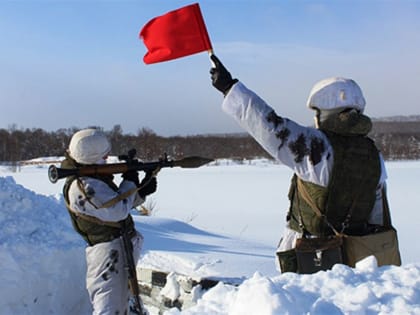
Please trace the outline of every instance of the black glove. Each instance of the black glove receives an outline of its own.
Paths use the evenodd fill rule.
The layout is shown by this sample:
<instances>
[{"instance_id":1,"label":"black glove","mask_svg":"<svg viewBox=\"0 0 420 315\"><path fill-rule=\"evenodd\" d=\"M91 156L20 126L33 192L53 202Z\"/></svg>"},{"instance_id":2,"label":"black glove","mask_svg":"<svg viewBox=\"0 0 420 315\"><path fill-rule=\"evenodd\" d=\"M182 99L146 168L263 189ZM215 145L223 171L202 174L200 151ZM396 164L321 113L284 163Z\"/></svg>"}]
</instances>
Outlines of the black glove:
<instances>
[{"instance_id":1,"label":"black glove","mask_svg":"<svg viewBox=\"0 0 420 315\"><path fill-rule=\"evenodd\" d=\"M234 84L239 81L236 79L232 79L232 77L228 70L227 70L221 62L216 56L212 54L210 57L213 62L214 62L215 66L215 67L210 69L212 84L214 87L225 95L226 95L229 90L232 86Z\"/></svg>"},{"instance_id":2,"label":"black glove","mask_svg":"<svg viewBox=\"0 0 420 315\"><path fill-rule=\"evenodd\" d=\"M138 171L134 170L130 170L122 174L122 178L125 180L134 182L138 188L140 184L138 176Z\"/></svg>"},{"instance_id":3,"label":"black glove","mask_svg":"<svg viewBox=\"0 0 420 315\"><path fill-rule=\"evenodd\" d=\"M150 174L146 174L139 187L141 187L139 191L138 192L139 196L143 199L145 199L146 196L151 194L155 192L157 189L157 181L156 177L155 177Z\"/></svg>"}]
</instances>

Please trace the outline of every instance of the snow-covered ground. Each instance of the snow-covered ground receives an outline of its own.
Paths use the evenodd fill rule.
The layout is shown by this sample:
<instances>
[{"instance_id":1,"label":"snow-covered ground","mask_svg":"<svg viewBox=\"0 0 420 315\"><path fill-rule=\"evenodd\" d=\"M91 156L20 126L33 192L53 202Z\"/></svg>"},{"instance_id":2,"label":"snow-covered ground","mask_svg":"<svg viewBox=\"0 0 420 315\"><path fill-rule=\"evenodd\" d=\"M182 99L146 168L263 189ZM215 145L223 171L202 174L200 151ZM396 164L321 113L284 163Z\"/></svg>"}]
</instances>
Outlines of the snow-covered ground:
<instances>
[{"instance_id":1,"label":"snow-covered ground","mask_svg":"<svg viewBox=\"0 0 420 315\"><path fill-rule=\"evenodd\" d=\"M420 162L386 162L389 177L388 188L393 222L398 230L403 263L401 267L390 266L377 268L371 257L361 262L353 269L338 264L330 271L309 275L279 274L274 264L274 251L281 234L288 205L287 194L291 172L283 166L272 164L262 159L238 165L227 161L197 169L163 169L158 176L158 190L146 204L153 212L151 217L135 216L136 226L145 236L144 252L138 267L149 267L197 277L208 276L233 279L243 284L236 286L221 284L198 295L196 305L181 314L318 314L420 314L420 247L418 227L420 220L418 182L420 175ZM0 167L0 315L29 314L86 315L91 312L84 281L85 277L84 243L72 228L61 197L62 181L52 185L47 178L47 166L25 166L17 173L6 167ZM173 309L166 314L180 314L179 310Z\"/></svg>"}]
</instances>

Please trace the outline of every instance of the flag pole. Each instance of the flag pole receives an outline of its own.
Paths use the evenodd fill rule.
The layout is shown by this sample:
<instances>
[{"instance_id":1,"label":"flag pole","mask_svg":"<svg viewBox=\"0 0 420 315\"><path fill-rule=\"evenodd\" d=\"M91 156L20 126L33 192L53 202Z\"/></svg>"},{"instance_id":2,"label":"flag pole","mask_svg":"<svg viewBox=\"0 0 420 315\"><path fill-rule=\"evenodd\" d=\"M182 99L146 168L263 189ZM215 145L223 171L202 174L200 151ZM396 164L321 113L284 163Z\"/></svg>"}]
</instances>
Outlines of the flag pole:
<instances>
[{"instance_id":1,"label":"flag pole","mask_svg":"<svg viewBox=\"0 0 420 315\"><path fill-rule=\"evenodd\" d=\"M213 49L210 49L206 52L208 52L210 58L213 54L214 54L214 53ZM211 63L211 65L214 69L216 67L215 63L211 60L211 58L210 59Z\"/></svg>"}]
</instances>

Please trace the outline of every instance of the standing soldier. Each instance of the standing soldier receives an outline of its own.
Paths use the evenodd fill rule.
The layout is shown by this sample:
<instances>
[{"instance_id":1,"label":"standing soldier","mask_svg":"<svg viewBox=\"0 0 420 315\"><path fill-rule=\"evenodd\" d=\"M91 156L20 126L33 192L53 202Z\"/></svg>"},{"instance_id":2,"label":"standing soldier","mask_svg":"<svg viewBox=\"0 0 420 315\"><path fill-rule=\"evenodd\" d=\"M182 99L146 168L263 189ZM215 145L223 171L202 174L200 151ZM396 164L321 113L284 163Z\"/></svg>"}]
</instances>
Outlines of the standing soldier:
<instances>
[{"instance_id":1,"label":"standing soldier","mask_svg":"<svg viewBox=\"0 0 420 315\"><path fill-rule=\"evenodd\" d=\"M277 250L278 262L282 272L298 272L295 249L297 240L301 238L317 238L333 235L335 231L351 235L367 235L385 223L383 216L386 201L385 182L387 177L383 159L372 141L367 136L372 126L371 120L363 114L365 106L365 100L359 87L354 80L343 78L331 78L318 82L313 88L308 99L307 106L314 111L316 128L306 127L286 118L278 116L272 108L264 102L261 98L232 76L215 55L210 55L215 66L210 70L213 86L224 94L222 109L235 119L270 155L294 171L294 175L289 193L290 207L287 217L287 225Z\"/></svg>"},{"instance_id":2,"label":"standing soldier","mask_svg":"<svg viewBox=\"0 0 420 315\"><path fill-rule=\"evenodd\" d=\"M114 183L112 175L98 175L86 177L69 176L64 186L63 193L72 222L74 228L87 242L86 254L87 266L86 285L95 315L104 314L128 314L129 291L128 276L123 250L124 249L121 237L123 226L132 243L134 263L139 257L144 237L135 229L130 210L144 202L147 195L156 191L157 185L156 178L151 174L147 174L140 184L137 171L128 171L122 175L123 180L119 186ZM76 168L89 165L105 164L111 149L110 143L104 133L95 129L85 129L77 132L72 136L66 156L62 164L62 168ZM123 198L119 197L130 190L135 192Z\"/></svg>"}]
</instances>

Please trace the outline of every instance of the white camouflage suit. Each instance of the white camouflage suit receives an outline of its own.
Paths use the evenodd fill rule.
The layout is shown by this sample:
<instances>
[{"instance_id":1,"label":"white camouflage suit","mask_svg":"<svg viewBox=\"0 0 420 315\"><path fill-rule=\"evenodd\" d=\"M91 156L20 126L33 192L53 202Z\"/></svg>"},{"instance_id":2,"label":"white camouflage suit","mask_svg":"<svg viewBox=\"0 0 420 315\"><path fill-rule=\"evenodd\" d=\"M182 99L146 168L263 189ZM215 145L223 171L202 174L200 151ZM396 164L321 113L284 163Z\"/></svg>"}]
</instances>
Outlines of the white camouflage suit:
<instances>
[{"instance_id":1,"label":"white camouflage suit","mask_svg":"<svg viewBox=\"0 0 420 315\"><path fill-rule=\"evenodd\" d=\"M93 308L93 315L127 314L129 295L128 282L128 276L123 253L123 244L121 238L117 238L109 242L103 242L86 248L87 273L86 278L86 285ZM108 208L102 208L101 205L122 193L137 187L134 183L126 180L122 181L117 192L110 188L105 182L89 177L80 178L84 190L93 196L87 202L76 180L72 182L68 194L70 205L73 211L79 212L83 214L95 217L103 221L117 222L123 220L128 216L131 209L144 201L136 192L125 199ZM132 239L134 260L136 263L139 257L143 242L143 237L138 231Z\"/></svg>"},{"instance_id":2,"label":"white camouflage suit","mask_svg":"<svg viewBox=\"0 0 420 315\"><path fill-rule=\"evenodd\" d=\"M237 121L241 127L245 130L273 157L278 161L292 169L300 179L325 187L327 187L332 169L333 157L334 153L328 139L323 132L315 128L302 126L291 120L277 116L273 109L268 105L257 95L240 82L236 82L231 88L225 97L222 106L223 110ZM306 144L306 148L311 148L310 141L323 141L325 149L317 159L319 161L315 166L310 158L313 152L306 151L299 163L295 161L297 152L291 150L296 147L298 136L301 140L303 134ZM381 175L378 184L376 194L376 202L374 208L371 213L369 223L376 224L382 224L382 191L387 177L382 156L380 156L381 166ZM284 233L277 250L279 252L288 250L294 248L296 239L302 235L286 226Z\"/></svg>"}]
</instances>

